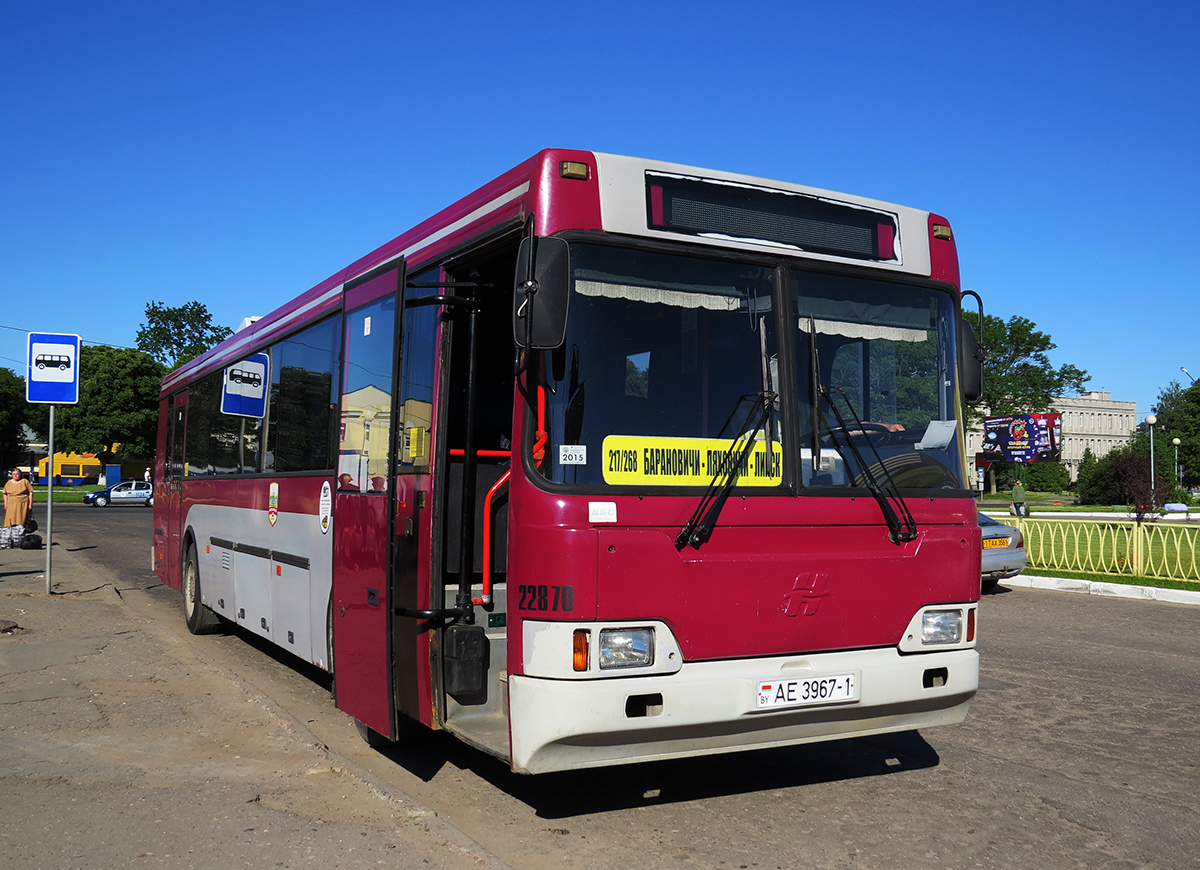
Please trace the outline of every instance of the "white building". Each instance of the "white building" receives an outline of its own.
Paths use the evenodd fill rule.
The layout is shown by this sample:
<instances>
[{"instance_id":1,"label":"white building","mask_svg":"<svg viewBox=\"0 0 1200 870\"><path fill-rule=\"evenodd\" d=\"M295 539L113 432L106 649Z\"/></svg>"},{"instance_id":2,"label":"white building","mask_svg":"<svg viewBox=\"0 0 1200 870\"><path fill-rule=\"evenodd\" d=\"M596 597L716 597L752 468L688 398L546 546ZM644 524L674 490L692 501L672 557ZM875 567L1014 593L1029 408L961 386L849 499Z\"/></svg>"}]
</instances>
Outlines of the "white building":
<instances>
[{"instance_id":1,"label":"white building","mask_svg":"<svg viewBox=\"0 0 1200 870\"><path fill-rule=\"evenodd\" d=\"M1090 391L1075 397L1060 397L1053 399L1052 408L1062 414L1062 433L1061 456L1072 481L1076 479L1079 465L1085 450L1089 448L1096 458L1103 457L1116 447L1129 442L1137 425L1137 402L1113 400L1109 391ZM967 438L968 458L973 471L975 454L982 450L983 430L981 426L969 432Z\"/></svg>"}]
</instances>

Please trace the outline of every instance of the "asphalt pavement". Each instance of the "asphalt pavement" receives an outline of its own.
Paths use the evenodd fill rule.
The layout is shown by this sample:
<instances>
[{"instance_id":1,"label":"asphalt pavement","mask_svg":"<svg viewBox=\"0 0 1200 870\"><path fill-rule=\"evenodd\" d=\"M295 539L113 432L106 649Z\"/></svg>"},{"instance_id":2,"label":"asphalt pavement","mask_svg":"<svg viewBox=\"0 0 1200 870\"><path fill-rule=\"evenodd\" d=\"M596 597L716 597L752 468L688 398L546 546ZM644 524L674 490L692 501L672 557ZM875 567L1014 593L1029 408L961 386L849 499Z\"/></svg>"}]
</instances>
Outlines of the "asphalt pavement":
<instances>
[{"instance_id":1,"label":"asphalt pavement","mask_svg":"<svg viewBox=\"0 0 1200 870\"><path fill-rule=\"evenodd\" d=\"M160 585L148 566L148 511L67 507L55 510L54 596L45 595L45 551L0 551L0 618L21 626L0 637L0 867L503 867L496 854L519 867L877 867L1112 868L1193 866L1200 833L1194 785L1197 741L1195 607L1046 594L1040 589L1001 589L981 603L981 693L966 723L955 728L542 778L516 777L495 761L447 738L378 753L365 749L348 718L331 707L319 676L253 647L253 636L192 637L185 632L177 593Z\"/></svg>"},{"instance_id":2,"label":"asphalt pavement","mask_svg":"<svg viewBox=\"0 0 1200 870\"><path fill-rule=\"evenodd\" d=\"M175 629L138 612L149 605L144 580L131 586L88 558L57 532L52 564L53 594L45 594L45 550L0 549L0 633L0 806L5 808L0 833L0 866L45 868L180 867L388 867L453 868L506 866L432 811L340 757L264 695L187 644Z\"/></svg>"}]
</instances>

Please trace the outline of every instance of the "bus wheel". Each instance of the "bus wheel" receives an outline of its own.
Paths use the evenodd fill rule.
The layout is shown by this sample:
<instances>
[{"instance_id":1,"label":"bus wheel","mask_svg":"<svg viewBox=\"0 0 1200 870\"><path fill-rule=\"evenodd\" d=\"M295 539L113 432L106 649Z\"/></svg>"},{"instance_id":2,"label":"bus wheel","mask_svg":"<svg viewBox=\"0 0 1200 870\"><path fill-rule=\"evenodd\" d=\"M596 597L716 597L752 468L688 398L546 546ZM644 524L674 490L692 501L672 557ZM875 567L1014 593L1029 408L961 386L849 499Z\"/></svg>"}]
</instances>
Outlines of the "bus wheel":
<instances>
[{"instance_id":1,"label":"bus wheel","mask_svg":"<svg viewBox=\"0 0 1200 870\"><path fill-rule=\"evenodd\" d=\"M355 719L355 725L359 734L369 747L378 749L388 747L394 745L392 741L386 736L375 731L360 721Z\"/></svg>"},{"instance_id":2,"label":"bus wheel","mask_svg":"<svg viewBox=\"0 0 1200 870\"><path fill-rule=\"evenodd\" d=\"M334 658L334 649L333 632L334 628L333 605L333 598L331 592L327 613L326 632L327 664L330 675L330 694L336 708L337 693L336 688L336 674Z\"/></svg>"},{"instance_id":3,"label":"bus wheel","mask_svg":"<svg viewBox=\"0 0 1200 870\"><path fill-rule=\"evenodd\" d=\"M187 627L192 634L212 633L219 625L219 619L216 614L202 603L198 563L195 546L189 545L183 567L182 589Z\"/></svg>"}]
</instances>

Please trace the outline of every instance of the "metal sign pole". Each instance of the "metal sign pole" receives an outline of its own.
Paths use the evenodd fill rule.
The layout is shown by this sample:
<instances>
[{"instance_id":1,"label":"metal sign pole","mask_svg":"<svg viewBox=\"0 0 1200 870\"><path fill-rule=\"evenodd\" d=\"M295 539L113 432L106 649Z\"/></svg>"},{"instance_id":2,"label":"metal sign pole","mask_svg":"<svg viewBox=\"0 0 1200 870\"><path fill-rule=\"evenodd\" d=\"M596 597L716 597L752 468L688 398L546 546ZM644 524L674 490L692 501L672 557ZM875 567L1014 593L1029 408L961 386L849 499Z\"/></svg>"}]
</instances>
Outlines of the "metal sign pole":
<instances>
[{"instance_id":1,"label":"metal sign pole","mask_svg":"<svg viewBox=\"0 0 1200 870\"><path fill-rule=\"evenodd\" d=\"M26 402L49 405L49 427L47 469L47 515L45 542L46 550L46 595L52 595L53 493L55 469L54 421L56 404L76 405L79 401L79 371L81 363L81 338L74 334L38 333L30 332L27 341Z\"/></svg>"},{"instance_id":2,"label":"metal sign pole","mask_svg":"<svg viewBox=\"0 0 1200 870\"><path fill-rule=\"evenodd\" d=\"M45 542L46 550L46 595L52 595L52 562L53 528L52 515L54 476L54 439L55 405L49 404L49 434L48 438L47 483L46 538Z\"/></svg>"}]
</instances>

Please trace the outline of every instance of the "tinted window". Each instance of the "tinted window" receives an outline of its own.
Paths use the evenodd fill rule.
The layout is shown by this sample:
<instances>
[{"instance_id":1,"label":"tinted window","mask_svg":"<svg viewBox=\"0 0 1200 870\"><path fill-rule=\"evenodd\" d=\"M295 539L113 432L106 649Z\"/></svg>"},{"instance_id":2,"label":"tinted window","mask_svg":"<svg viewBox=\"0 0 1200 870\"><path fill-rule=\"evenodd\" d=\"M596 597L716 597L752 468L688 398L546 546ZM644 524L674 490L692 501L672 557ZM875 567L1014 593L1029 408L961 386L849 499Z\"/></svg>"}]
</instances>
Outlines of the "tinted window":
<instances>
[{"instance_id":1,"label":"tinted window","mask_svg":"<svg viewBox=\"0 0 1200 870\"><path fill-rule=\"evenodd\" d=\"M267 469L282 472L303 471L325 471L334 467L333 410L336 405L335 376L339 338L339 318L331 317L278 343L271 348L271 367L272 379L269 408Z\"/></svg>"}]
</instances>

